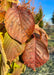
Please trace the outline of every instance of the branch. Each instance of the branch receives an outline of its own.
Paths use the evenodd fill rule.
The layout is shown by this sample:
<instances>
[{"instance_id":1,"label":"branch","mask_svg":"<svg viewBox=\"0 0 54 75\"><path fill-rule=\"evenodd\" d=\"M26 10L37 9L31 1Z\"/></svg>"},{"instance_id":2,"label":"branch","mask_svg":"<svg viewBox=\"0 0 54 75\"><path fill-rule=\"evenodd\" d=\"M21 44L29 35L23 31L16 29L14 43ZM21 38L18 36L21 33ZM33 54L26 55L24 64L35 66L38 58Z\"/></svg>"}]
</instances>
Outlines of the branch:
<instances>
[{"instance_id":1,"label":"branch","mask_svg":"<svg viewBox=\"0 0 54 75\"><path fill-rule=\"evenodd\" d=\"M30 4L31 0L29 0L26 4L24 1L23 6L25 6L29 5L29 9L30 8Z\"/></svg>"}]
</instances>

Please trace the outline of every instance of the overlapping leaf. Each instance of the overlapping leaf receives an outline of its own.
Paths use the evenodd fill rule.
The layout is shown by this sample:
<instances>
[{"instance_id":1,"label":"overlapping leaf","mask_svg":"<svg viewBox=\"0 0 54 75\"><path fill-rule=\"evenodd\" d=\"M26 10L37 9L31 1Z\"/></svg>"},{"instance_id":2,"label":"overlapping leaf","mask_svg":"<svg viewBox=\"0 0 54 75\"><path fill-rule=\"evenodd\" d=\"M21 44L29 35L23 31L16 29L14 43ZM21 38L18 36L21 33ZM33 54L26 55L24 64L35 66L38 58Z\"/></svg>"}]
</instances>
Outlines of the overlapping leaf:
<instances>
[{"instance_id":1,"label":"overlapping leaf","mask_svg":"<svg viewBox=\"0 0 54 75\"><path fill-rule=\"evenodd\" d=\"M35 26L35 30L36 29L44 33L45 33L45 34L48 40L48 36L45 30L39 27L40 26L36 24Z\"/></svg>"},{"instance_id":2,"label":"overlapping leaf","mask_svg":"<svg viewBox=\"0 0 54 75\"><path fill-rule=\"evenodd\" d=\"M4 50L8 61L12 62L17 56L21 55L24 50L25 44L26 43L22 44L22 45L17 42L11 38L8 34L9 33L5 33L4 40Z\"/></svg>"},{"instance_id":3,"label":"overlapping leaf","mask_svg":"<svg viewBox=\"0 0 54 75\"><path fill-rule=\"evenodd\" d=\"M25 49L24 53L23 54L22 58L24 62L25 65L26 63L26 65L34 70L35 70L36 67L40 67L41 66L48 61L49 57L48 51L46 46L45 45L40 39L41 38L36 37L36 33L34 36L30 41L30 42L27 43Z\"/></svg>"},{"instance_id":4,"label":"overlapping leaf","mask_svg":"<svg viewBox=\"0 0 54 75\"><path fill-rule=\"evenodd\" d=\"M19 42L24 43L27 39L28 41L28 39L31 35L33 33L34 27L34 20L33 16L30 11L26 8L21 6L18 6L18 8L10 8L7 12L5 16L5 21L6 19L5 24L6 29L10 36L16 40L21 41Z\"/></svg>"},{"instance_id":5,"label":"overlapping leaf","mask_svg":"<svg viewBox=\"0 0 54 75\"><path fill-rule=\"evenodd\" d=\"M36 35L39 35L38 39L39 37L40 39L46 46L47 48L48 44L48 40L46 34L44 32L37 29L35 29L34 32Z\"/></svg>"},{"instance_id":6,"label":"overlapping leaf","mask_svg":"<svg viewBox=\"0 0 54 75\"><path fill-rule=\"evenodd\" d=\"M47 46L48 46L48 36L46 32L41 28L37 25L35 27L34 33L36 33L40 35L40 38L43 43Z\"/></svg>"}]
</instances>

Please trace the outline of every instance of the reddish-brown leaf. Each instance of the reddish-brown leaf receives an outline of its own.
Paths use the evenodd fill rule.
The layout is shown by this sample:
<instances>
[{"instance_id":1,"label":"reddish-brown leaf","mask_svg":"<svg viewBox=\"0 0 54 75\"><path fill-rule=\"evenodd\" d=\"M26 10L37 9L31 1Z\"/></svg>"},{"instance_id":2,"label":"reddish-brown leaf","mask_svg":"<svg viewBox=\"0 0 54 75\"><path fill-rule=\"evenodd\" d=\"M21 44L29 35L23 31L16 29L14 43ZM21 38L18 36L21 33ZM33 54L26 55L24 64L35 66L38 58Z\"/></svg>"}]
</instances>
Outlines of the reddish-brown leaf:
<instances>
[{"instance_id":1,"label":"reddish-brown leaf","mask_svg":"<svg viewBox=\"0 0 54 75\"><path fill-rule=\"evenodd\" d=\"M35 25L35 29L36 29L44 33L45 33L45 34L48 39L48 35L44 29L38 26L40 25L36 24Z\"/></svg>"},{"instance_id":2,"label":"reddish-brown leaf","mask_svg":"<svg viewBox=\"0 0 54 75\"><path fill-rule=\"evenodd\" d=\"M27 43L25 49L24 53L23 54L22 58L24 62L25 65L26 63L26 65L34 70L35 70L36 67L40 67L41 66L48 61L49 57L49 54L47 48L44 43L40 40L41 39L37 37L39 36L36 37L36 35L30 40L31 41Z\"/></svg>"},{"instance_id":3,"label":"reddish-brown leaf","mask_svg":"<svg viewBox=\"0 0 54 75\"><path fill-rule=\"evenodd\" d=\"M45 32L40 30L41 29L35 29L34 32L35 33L38 35L39 33L39 37L43 43L47 46L48 46L48 40Z\"/></svg>"},{"instance_id":4,"label":"reddish-brown leaf","mask_svg":"<svg viewBox=\"0 0 54 75\"><path fill-rule=\"evenodd\" d=\"M16 8L10 8L7 12L5 16L5 21L6 19L5 24L6 29L10 36L16 40L21 41L19 42L23 43L30 37L33 32L34 28L34 20L33 16L30 11L30 10L27 9L27 8L20 6L16 7L18 8L14 7Z\"/></svg>"},{"instance_id":5,"label":"reddish-brown leaf","mask_svg":"<svg viewBox=\"0 0 54 75\"><path fill-rule=\"evenodd\" d=\"M0 11L0 22L1 24L4 20L5 14L7 12L3 11Z\"/></svg>"}]
</instances>

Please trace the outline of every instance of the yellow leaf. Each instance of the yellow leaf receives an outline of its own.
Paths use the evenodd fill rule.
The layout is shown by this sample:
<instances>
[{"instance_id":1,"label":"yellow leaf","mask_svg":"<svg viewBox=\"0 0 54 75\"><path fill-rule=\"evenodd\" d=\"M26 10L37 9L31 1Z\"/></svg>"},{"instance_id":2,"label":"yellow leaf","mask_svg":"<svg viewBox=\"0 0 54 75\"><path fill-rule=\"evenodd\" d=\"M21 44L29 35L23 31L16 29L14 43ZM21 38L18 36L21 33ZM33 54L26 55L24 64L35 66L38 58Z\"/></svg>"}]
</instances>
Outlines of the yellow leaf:
<instances>
[{"instance_id":1,"label":"yellow leaf","mask_svg":"<svg viewBox=\"0 0 54 75\"><path fill-rule=\"evenodd\" d=\"M0 32L0 38L2 42L3 45L3 38L2 34L4 33Z\"/></svg>"},{"instance_id":2,"label":"yellow leaf","mask_svg":"<svg viewBox=\"0 0 54 75\"><path fill-rule=\"evenodd\" d=\"M8 2L12 2L18 4L19 2L19 0L7 0Z\"/></svg>"},{"instance_id":3,"label":"yellow leaf","mask_svg":"<svg viewBox=\"0 0 54 75\"><path fill-rule=\"evenodd\" d=\"M10 66L12 67L9 69L9 73L6 75L20 75L25 72L26 68L26 66L19 61L15 62L12 62ZM13 71L11 73L11 68Z\"/></svg>"},{"instance_id":4,"label":"yellow leaf","mask_svg":"<svg viewBox=\"0 0 54 75\"><path fill-rule=\"evenodd\" d=\"M15 64L16 68L15 66L13 73L10 75L20 75L25 72L26 68L26 66L20 62L16 62Z\"/></svg>"},{"instance_id":5,"label":"yellow leaf","mask_svg":"<svg viewBox=\"0 0 54 75\"><path fill-rule=\"evenodd\" d=\"M20 44L9 36L8 33L5 33L4 40L4 50L8 61L10 61L10 63L18 56L22 54L24 50L25 46L25 42L24 44Z\"/></svg>"},{"instance_id":6,"label":"yellow leaf","mask_svg":"<svg viewBox=\"0 0 54 75\"><path fill-rule=\"evenodd\" d=\"M7 2L7 0L3 0L1 3L1 8L5 11L9 10L7 9L11 7L11 3Z\"/></svg>"},{"instance_id":7,"label":"yellow leaf","mask_svg":"<svg viewBox=\"0 0 54 75\"><path fill-rule=\"evenodd\" d=\"M0 45L1 57L2 61L1 59L1 75L6 75L9 67L7 64L7 60L6 57L3 46L3 37L1 31L0 33Z\"/></svg>"}]
</instances>

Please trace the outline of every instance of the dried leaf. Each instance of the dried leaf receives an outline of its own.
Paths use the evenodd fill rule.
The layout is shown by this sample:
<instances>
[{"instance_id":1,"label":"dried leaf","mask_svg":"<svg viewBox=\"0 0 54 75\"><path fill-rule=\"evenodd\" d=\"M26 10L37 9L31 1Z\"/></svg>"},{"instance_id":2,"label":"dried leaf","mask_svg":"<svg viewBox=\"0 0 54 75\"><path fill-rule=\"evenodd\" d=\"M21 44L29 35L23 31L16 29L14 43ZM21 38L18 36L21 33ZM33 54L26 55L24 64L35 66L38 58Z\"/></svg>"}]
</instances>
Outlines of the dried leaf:
<instances>
[{"instance_id":1,"label":"dried leaf","mask_svg":"<svg viewBox=\"0 0 54 75\"><path fill-rule=\"evenodd\" d=\"M40 26L36 24L35 26L35 30L36 29L44 33L45 33L45 34L48 40L48 36L46 32L46 31L39 27Z\"/></svg>"},{"instance_id":2,"label":"dried leaf","mask_svg":"<svg viewBox=\"0 0 54 75\"><path fill-rule=\"evenodd\" d=\"M4 40L4 50L8 61L12 62L15 58L23 53L25 45L25 43L23 44L22 45L17 42L11 38L8 34L9 33L5 33Z\"/></svg>"},{"instance_id":3,"label":"dried leaf","mask_svg":"<svg viewBox=\"0 0 54 75\"><path fill-rule=\"evenodd\" d=\"M5 11L1 12L0 10L0 22L1 24L4 20L5 15Z\"/></svg>"},{"instance_id":4,"label":"dried leaf","mask_svg":"<svg viewBox=\"0 0 54 75\"><path fill-rule=\"evenodd\" d=\"M39 35L38 39L39 37L40 39L46 46L47 48L48 44L48 40L46 34L42 31L38 29L35 29L34 32L36 35Z\"/></svg>"},{"instance_id":5,"label":"dried leaf","mask_svg":"<svg viewBox=\"0 0 54 75\"><path fill-rule=\"evenodd\" d=\"M26 63L26 65L34 70L35 70L36 67L40 67L41 66L47 62L49 58L49 54L47 48L43 42L38 38L37 39L36 35L30 40L31 41L27 43L25 49L24 53L23 54L22 58L24 62L25 65Z\"/></svg>"},{"instance_id":6,"label":"dried leaf","mask_svg":"<svg viewBox=\"0 0 54 75\"><path fill-rule=\"evenodd\" d=\"M22 42L20 43L24 43L27 39L28 41L28 39L31 35L33 33L34 27L34 20L33 16L30 11L26 8L21 6L18 6L18 8L10 8L7 12L5 16L5 21L6 19L5 24L6 29L10 36L16 40Z\"/></svg>"},{"instance_id":7,"label":"dried leaf","mask_svg":"<svg viewBox=\"0 0 54 75\"><path fill-rule=\"evenodd\" d=\"M35 25L35 28L34 33L36 33L40 35L40 38L43 43L47 46L48 46L48 36L46 32L41 28L37 25Z\"/></svg>"}]
</instances>

